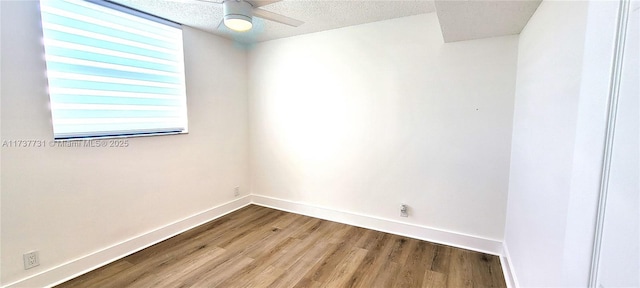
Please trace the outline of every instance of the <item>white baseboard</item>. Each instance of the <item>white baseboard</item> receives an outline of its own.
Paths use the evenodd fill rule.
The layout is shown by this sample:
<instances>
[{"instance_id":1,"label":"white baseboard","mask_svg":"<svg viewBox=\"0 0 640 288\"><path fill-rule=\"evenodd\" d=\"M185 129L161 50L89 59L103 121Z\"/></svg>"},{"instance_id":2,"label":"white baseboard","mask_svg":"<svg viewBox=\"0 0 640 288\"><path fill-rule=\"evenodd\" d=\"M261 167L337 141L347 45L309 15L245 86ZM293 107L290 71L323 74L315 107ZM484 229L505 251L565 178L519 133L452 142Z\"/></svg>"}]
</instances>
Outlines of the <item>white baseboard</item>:
<instances>
[{"instance_id":1,"label":"white baseboard","mask_svg":"<svg viewBox=\"0 0 640 288\"><path fill-rule=\"evenodd\" d=\"M502 242L494 240L453 232L387 219L352 212L342 211L310 204L264 196L253 194L252 199L253 204L327 220L384 232L423 240L485 253L500 256L502 255Z\"/></svg>"},{"instance_id":2,"label":"white baseboard","mask_svg":"<svg viewBox=\"0 0 640 288\"><path fill-rule=\"evenodd\" d=\"M184 232L251 204L267 207L313 217L384 232L466 249L500 256L502 267L508 287L514 288L518 287L506 246L500 241L432 228L383 218L292 201L253 194L228 202L130 239L38 273L12 283L2 287L51 287L81 275Z\"/></svg>"},{"instance_id":3,"label":"white baseboard","mask_svg":"<svg viewBox=\"0 0 640 288\"><path fill-rule=\"evenodd\" d=\"M518 288L519 286L515 273L512 262L506 242L503 242L503 252L501 258L501 262L502 268L506 283L508 288Z\"/></svg>"},{"instance_id":4,"label":"white baseboard","mask_svg":"<svg viewBox=\"0 0 640 288\"><path fill-rule=\"evenodd\" d=\"M191 229L251 204L249 195L230 202L225 203L202 212L169 224L147 233L132 238L103 249L49 269L39 273L6 285L5 287L51 287L76 277L148 247Z\"/></svg>"}]
</instances>

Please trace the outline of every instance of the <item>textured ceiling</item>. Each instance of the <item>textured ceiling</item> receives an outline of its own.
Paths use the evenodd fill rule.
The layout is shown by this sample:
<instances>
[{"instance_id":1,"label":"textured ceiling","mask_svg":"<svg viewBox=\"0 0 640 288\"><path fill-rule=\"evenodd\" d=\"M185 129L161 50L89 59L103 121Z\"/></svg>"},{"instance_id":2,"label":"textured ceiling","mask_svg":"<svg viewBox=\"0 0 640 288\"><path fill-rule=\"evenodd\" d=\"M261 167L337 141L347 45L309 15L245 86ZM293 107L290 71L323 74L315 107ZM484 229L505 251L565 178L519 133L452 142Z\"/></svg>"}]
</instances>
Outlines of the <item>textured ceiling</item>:
<instances>
[{"instance_id":1,"label":"textured ceiling","mask_svg":"<svg viewBox=\"0 0 640 288\"><path fill-rule=\"evenodd\" d=\"M384 1L358 0L317 1L309 0L286 0L261 7L263 9L306 22L297 28L254 17L254 27L251 31L243 33L232 32L223 25L216 28L222 18L222 5L218 4L192 0L111 0L118 3L189 26L244 43L264 41L344 27L378 21L420 14L434 12L435 8L432 1L422 0L388 0Z\"/></svg>"},{"instance_id":2,"label":"textured ceiling","mask_svg":"<svg viewBox=\"0 0 640 288\"><path fill-rule=\"evenodd\" d=\"M390 19L426 13L437 12L445 42L450 42L516 34L518 35L538 6L541 0L436 0L435 4L432 0L286 0L260 7L264 9L306 22L297 28L254 17L254 28L248 32L240 33L231 31L223 25L218 26L222 17L222 5L201 0L110 0L121 4L189 26L244 43L258 42L304 34Z\"/></svg>"}]
</instances>

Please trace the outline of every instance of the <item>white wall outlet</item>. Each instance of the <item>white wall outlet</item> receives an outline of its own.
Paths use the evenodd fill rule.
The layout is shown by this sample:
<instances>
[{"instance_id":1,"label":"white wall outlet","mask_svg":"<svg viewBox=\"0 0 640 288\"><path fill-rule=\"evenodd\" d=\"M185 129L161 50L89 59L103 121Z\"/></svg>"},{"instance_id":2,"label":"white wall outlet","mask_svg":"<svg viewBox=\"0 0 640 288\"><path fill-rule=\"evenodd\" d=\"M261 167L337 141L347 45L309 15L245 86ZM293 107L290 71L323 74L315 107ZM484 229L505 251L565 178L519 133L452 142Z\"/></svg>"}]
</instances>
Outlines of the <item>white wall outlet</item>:
<instances>
[{"instance_id":1,"label":"white wall outlet","mask_svg":"<svg viewBox=\"0 0 640 288\"><path fill-rule=\"evenodd\" d=\"M401 204L400 211L400 216L403 217L408 217L408 206L405 204Z\"/></svg>"},{"instance_id":2,"label":"white wall outlet","mask_svg":"<svg viewBox=\"0 0 640 288\"><path fill-rule=\"evenodd\" d=\"M234 197L236 197L240 196L240 187L238 186L237 185L234 189Z\"/></svg>"},{"instance_id":3,"label":"white wall outlet","mask_svg":"<svg viewBox=\"0 0 640 288\"><path fill-rule=\"evenodd\" d=\"M39 255L38 251L31 251L24 254L23 253L24 269L26 270L34 267L39 265Z\"/></svg>"}]
</instances>

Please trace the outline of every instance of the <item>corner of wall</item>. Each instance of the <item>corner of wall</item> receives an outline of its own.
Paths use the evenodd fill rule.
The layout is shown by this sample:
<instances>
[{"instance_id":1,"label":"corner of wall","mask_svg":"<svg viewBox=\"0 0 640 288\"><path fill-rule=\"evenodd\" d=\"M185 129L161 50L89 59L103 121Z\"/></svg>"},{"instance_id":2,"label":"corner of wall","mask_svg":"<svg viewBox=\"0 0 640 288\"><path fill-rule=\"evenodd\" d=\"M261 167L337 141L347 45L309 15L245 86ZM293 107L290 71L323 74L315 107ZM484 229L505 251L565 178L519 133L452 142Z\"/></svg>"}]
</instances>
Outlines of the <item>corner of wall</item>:
<instances>
[{"instance_id":1,"label":"corner of wall","mask_svg":"<svg viewBox=\"0 0 640 288\"><path fill-rule=\"evenodd\" d=\"M496 240L423 226L414 224L401 222L389 219L348 211L339 210L307 203L300 202L253 194L252 197L252 204L308 216L379 231L413 238L484 253L500 256L502 255L502 242Z\"/></svg>"},{"instance_id":2,"label":"corner of wall","mask_svg":"<svg viewBox=\"0 0 640 288\"><path fill-rule=\"evenodd\" d=\"M511 259L506 241L503 241L502 246L502 253L500 257L502 269L507 287L512 288L517 288L521 286L519 286L513 265L512 259Z\"/></svg>"},{"instance_id":3,"label":"corner of wall","mask_svg":"<svg viewBox=\"0 0 640 288\"><path fill-rule=\"evenodd\" d=\"M165 240L174 236L252 204L308 216L399 235L451 246L499 256L507 287L512 288L519 287L508 251L506 243L494 240L421 226L413 224L399 222L387 219L303 203L252 194L223 204L130 239L31 276L11 283L3 284L2 288L17 287L50 287L62 283Z\"/></svg>"},{"instance_id":4,"label":"corner of wall","mask_svg":"<svg viewBox=\"0 0 640 288\"><path fill-rule=\"evenodd\" d=\"M7 284L2 283L2 288L17 287L52 287L108 264L112 262L156 244L184 232L228 214L251 204L251 196L244 196L244 197L219 205L207 210L177 221L151 231L97 251L62 264L26 278Z\"/></svg>"}]
</instances>

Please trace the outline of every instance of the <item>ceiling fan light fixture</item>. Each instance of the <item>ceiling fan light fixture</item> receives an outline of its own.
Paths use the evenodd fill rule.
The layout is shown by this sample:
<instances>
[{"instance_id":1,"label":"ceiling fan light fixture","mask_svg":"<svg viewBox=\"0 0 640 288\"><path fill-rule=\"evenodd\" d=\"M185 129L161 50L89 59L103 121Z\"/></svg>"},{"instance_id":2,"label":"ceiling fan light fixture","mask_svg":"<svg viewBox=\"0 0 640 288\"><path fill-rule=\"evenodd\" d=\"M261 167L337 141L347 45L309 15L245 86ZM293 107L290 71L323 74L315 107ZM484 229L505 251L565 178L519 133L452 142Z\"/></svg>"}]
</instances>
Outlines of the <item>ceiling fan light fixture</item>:
<instances>
[{"instance_id":1,"label":"ceiling fan light fixture","mask_svg":"<svg viewBox=\"0 0 640 288\"><path fill-rule=\"evenodd\" d=\"M224 23L229 29L240 32L249 31L252 27L252 6L247 2L240 0L229 0L223 2L223 7Z\"/></svg>"},{"instance_id":2,"label":"ceiling fan light fixture","mask_svg":"<svg viewBox=\"0 0 640 288\"><path fill-rule=\"evenodd\" d=\"M250 30L252 28L252 24L251 19L247 19L244 17L233 17L238 15L232 15L230 16L225 17L224 22L225 26L226 26L230 29L235 31L242 32Z\"/></svg>"}]
</instances>

